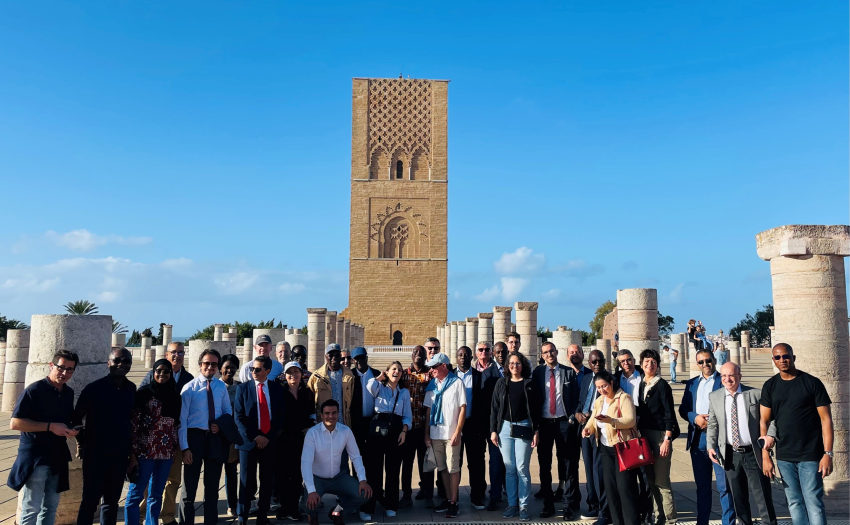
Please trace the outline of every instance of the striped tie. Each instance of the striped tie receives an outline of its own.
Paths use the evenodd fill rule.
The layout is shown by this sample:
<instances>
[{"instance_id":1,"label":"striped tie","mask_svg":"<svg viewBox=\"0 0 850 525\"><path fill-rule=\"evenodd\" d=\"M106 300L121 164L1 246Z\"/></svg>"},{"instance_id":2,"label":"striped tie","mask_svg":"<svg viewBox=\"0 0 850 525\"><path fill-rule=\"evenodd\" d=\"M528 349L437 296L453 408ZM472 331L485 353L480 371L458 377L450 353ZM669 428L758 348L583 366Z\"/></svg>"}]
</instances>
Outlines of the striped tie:
<instances>
[{"instance_id":1,"label":"striped tie","mask_svg":"<svg viewBox=\"0 0 850 525\"><path fill-rule=\"evenodd\" d=\"M737 392L733 394L731 412L731 424L732 444L733 450L737 451L739 448L740 438L738 416L737 397L738 393Z\"/></svg>"}]
</instances>

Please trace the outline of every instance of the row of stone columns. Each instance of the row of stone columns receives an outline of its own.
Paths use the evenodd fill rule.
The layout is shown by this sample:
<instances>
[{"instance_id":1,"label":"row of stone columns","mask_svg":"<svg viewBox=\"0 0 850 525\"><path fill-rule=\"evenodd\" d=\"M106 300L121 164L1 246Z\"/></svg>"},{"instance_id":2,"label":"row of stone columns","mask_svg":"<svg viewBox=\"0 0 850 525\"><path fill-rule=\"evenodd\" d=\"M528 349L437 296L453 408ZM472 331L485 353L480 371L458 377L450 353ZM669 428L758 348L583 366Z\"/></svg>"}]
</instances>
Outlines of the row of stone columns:
<instances>
[{"instance_id":1,"label":"row of stone columns","mask_svg":"<svg viewBox=\"0 0 850 525\"><path fill-rule=\"evenodd\" d=\"M365 337L365 326L355 323L338 315L335 311L329 311L325 308L308 308L307 336L308 368L314 370L324 365L324 352L327 345L333 343L339 344L342 349L348 350L364 345Z\"/></svg>"},{"instance_id":2,"label":"row of stone columns","mask_svg":"<svg viewBox=\"0 0 850 525\"><path fill-rule=\"evenodd\" d=\"M13 330L9 329L7 334L2 403L0 409L4 412L11 412L14 408L17 400L25 385L26 369L29 357L30 338L31 330Z\"/></svg>"}]
</instances>

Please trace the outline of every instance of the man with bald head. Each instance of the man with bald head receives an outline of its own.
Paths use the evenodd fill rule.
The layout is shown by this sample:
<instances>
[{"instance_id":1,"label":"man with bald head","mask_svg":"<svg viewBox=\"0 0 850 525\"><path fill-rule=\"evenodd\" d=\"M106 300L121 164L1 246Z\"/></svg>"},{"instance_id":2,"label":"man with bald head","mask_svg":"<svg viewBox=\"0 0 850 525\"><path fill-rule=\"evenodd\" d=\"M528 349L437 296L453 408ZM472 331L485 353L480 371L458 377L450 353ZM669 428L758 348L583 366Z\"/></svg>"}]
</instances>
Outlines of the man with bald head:
<instances>
[{"instance_id":1,"label":"man with bald head","mask_svg":"<svg viewBox=\"0 0 850 525\"><path fill-rule=\"evenodd\" d=\"M581 515L580 520L594 520L602 524L610 522L611 518L604 489L602 485L602 469L595 436L587 438L580 438L582 455L585 466L588 512ZM583 429L590 417L593 404L598 395L594 382L596 375L605 369L605 356L600 350L592 350L588 357L589 368L583 375L579 389L580 394L575 420L578 424L579 430ZM570 521L574 518L565 505L564 512L564 520ZM571 345L571 349L578 345ZM572 355L577 355L574 351Z\"/></svg>"},{"instance_id":2,"label":"man with bald head","mask_svg":"<svg viewBox=\"0 0 850 525\"><path fill-rule=\"evenodd\" d=\"M763 462L769 462L772 469L772 460L769 456L763 458L761 444L757 438L760 432L760 419L759 402L761 398L761 390L741 385L741 371L739 365L729 362L720 367L721 381L724 387L709 394L709 414L707 432L707 449L712 462L723 467L726 473L727 485L731 491L738 521L746 525L752 525L752 516L750 510L750 491L754 496L763 524L777 525L769 479L763 473ZM769 435L775 435L775 425L771 425Z\"/></svg>"}]
</instances>

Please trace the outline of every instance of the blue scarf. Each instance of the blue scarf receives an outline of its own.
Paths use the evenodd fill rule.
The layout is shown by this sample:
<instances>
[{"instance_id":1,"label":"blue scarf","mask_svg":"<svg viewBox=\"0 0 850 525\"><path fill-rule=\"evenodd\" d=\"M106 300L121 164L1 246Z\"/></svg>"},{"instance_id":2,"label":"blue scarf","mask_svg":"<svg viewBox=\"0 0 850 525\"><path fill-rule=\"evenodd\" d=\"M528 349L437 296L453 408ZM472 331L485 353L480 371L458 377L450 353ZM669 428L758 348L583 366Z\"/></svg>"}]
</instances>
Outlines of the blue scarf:
<instances>
[{"instance_id":1,"label":"blue scarf","mask_svg":"<svg viewBox=\"0 0 850 525\"><path fill-rule=\"evenodd\" d=\"M426 392L433 391L435 392L435 397L431 409L429 425L434 426L443 425L444 421L442 405L442 397L444 392L458 379L456 375L450 373L446 377L443 383L443 388L439 390L437 388L437 383L436 379L432 379L426 388Z\"/></svg>"}]
</instances>

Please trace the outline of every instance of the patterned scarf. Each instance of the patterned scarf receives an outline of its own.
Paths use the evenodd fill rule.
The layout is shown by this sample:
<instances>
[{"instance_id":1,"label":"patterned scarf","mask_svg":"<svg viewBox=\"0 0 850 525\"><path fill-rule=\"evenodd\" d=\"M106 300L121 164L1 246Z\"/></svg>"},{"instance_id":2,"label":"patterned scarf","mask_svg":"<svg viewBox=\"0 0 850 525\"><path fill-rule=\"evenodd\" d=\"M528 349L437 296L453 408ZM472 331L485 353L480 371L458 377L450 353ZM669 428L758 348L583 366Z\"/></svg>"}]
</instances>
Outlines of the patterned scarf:
<instances>
[{"instance_id":1,"label":"patterned scarf","mask_svg":"<svg viewBox=\"0 0 850 525\"><path fill-rule=\"evenodd\" d=\"M444 421L442 403L442 397L444 392L458 379L456 375L449 373L443 382L443 387L438 390L436 379L432 379L426 388L426 392L431 391L435 391L435 397L431 409L429 425L434 426L443 425Z\"/></svg>"}]
</instances>

